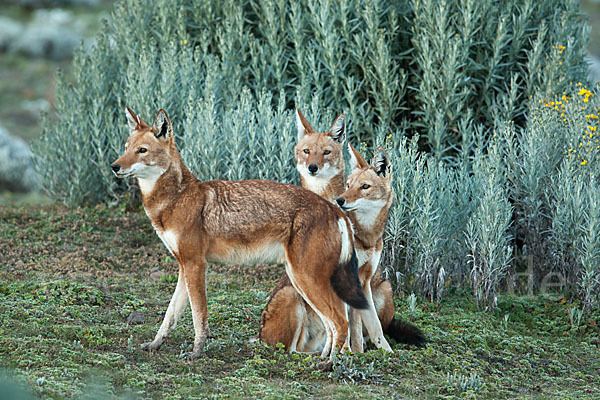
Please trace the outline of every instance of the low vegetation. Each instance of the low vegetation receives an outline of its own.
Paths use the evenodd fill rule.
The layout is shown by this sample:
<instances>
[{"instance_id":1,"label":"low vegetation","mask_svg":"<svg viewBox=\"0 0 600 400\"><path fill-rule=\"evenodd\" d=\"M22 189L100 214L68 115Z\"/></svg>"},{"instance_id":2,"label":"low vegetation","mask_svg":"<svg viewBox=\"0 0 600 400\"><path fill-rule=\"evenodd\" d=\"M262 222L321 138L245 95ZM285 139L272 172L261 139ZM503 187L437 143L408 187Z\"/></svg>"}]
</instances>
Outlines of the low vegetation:
<instances>
[{"instance_id":1,"label":"low vegetation","mask_svg":"<svg viewBox=\"0 0 600 400\"><path fill-rule=\"evenodd\" d=\"M582 312L582 304L553 293L530 296L500 295L494 312L479 311L475 297L466 289L449 287L440 305L412 295L396 300L398 316L423 328L431 342L423 351L397 344L393 355L375 350L355 355L342 355L331 372L314 369L320 358L311 355L289 354L248 341L257 332L261 310L282 266L212 266L208 275L210 337L205 357L192 363L180 357L192 345L193 331L189 309L159 353L150 354L140 350L139 344L153 337L175 286L177 267L152 230L143 211L101 206L71 210L57 206L19 208L9 206L0 208L0 365L12 371L11 377L42 398L146 398L169 399L192 398L302 398L311 397L350 398L598 398L600 394L600 335L598 311Z\"/></svg>"}]
</instances>

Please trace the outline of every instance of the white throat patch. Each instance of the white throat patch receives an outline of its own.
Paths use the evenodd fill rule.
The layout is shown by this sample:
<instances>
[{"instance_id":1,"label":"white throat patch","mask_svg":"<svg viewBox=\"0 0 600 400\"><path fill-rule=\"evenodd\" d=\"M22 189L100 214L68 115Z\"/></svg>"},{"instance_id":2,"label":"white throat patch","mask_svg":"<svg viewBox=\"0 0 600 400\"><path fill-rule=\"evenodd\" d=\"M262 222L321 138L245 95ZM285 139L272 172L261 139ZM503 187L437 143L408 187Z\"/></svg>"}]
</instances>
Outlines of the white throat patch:
<instances>
[{"instance_id":1,"label":"white throat patch","mask_svg":"<svg viewBox=\"0 0 600 400\"><path fill-rule=\"evenodd\" d=\"M165 169L161 167L153 165L146 165L138 162L134 164L128 169L123 171L124 173L134 177L138 178L138 182L141 190L143 194L149 194L153 189L156 182L165 171Z\"/></svg>"},{"instance_id":2,"label":"white throat patch","mask_svg":"<svg viewBox=\"0 0 600 400\"><path fill-rule=\"evenodd\" d=\"M319 169L316 175L311 175L304 163L298 163L297 168L299 172L303 178L308 189L315 193L320 194L325 190L330 183L332 178L339 174L339 170L328 163L325 163L323 168Z\"/></svg>"},{"instance_id":3,"label":"white throat patch","mask_svg":"<svg viewBox=\"0 0 600 400\"><path fill-rule=\"evenodd\" d=\"M386 205L387 201L383 200L369 200L361 198L350 204L346 204L345 206L350 209L354 212L357 220L357 223L366 228L370 228L375 222L377 218L380 214L383 207Z\"/></svg>"}]
</instances>

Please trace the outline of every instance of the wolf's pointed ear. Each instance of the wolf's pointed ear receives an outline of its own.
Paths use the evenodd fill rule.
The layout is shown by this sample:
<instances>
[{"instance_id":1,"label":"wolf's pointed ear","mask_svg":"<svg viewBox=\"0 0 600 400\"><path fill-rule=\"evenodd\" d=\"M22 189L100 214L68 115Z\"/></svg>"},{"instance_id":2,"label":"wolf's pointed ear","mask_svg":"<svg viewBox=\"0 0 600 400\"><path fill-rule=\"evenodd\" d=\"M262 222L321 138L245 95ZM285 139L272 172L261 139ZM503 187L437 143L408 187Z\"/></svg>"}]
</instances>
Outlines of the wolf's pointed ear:
<instances>
[{"instance_id":1,"label":"wolf's pointed ear","mask_svg":"<svg viewBox=\"0 0 600 400\"><path fill-rule=\"evenodd\" d=\"M391 163L387 154L382 147L378 147L374 155L371 166L378 175L384 177L390 177L391 173Z\"/></svg>"},{"instance_id":2,"label":"wolf's pointed ear","mask_svg":"<svg viewBox=\"0 0 600 400\"><path fill-rule=\"evenodd\" d=\"M296 120L298 132L298 140L300 140L307 134L313 133L315 131L314 130L306 119L300 111L298 108L296 111Z\"/></svg>"},{"instance_id":3,"label":"wolf's pointed ear","mask_svg":"<svg viewBox=\"0 0 600 400\"><path fill-rule=\"evenodd\" d=\"M360 168L364 168L368 167L368 164L362 155L349 143L348 142L348 146L350 157L350 165L351 171Z\"/></svg>"},{"instance_id":4,"label":"wolf's pointed ear","mask_svg":"<svg viewBox=\"0 0 600 400\"><path fill-rule=\"evenodd\" d=\"M156 138L163 141L173 137L173 131L171 122L166 112L162 108L158 112L152 127Z\"/></svg>"},{"instance_id":5,"label":"wolf's pointed ear","mask_svg":"<svg viewBox=\"0 0 600 400\"><path fill-rule=\"evenodd\" d=\"M130 132L134 132L137 128L142 126L143 123L138 115L137 115L127 106L125 107L125 111L127 118L128 124L130 131Z\"/></svg>"},{"instance_id":6,"label":"wolf's pointed ear","mask_svg":"<svg viewBox=\"0 0 600 400\"><path fill-rule=\"evenodd\" d=\"M343 143L345 141L346 125L344 114L340 114L336 119L329 130L328 135L335 141L339 143Z\"/></svg>"}]
</instances>

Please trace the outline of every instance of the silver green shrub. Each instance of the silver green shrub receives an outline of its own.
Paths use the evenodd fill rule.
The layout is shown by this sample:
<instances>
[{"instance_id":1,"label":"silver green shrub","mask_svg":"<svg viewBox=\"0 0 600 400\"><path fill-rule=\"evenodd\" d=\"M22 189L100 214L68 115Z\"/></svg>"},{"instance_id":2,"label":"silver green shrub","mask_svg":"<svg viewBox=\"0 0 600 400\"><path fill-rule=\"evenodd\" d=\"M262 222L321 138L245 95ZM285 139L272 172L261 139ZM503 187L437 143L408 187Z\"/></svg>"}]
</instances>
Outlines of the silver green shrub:
<instances>
[{"instance_id":1,"label":"silver green shrub","mask_svg":"<svg viewBox=\"0 0 600 400\"><path fill-rule=\"evenodd\" d=\"M469 282L478 304L494 308L497 302L497 294L504 279L508 273L513 252L512 239L510 232L511 218L513 212L505 185L506 175L503 157L504 148L499 135L495 134L488 148L487 156L480 156L475 159L472 178L477 192L473 193L473 209L466 226L465 239L466 245L469 250L468 258L470 266Z\"/></svg>"},{"instance_id":2,"label":"silver green shrub","mask_svg":"<svg viewBox=\"0 0 600 400\"><path fill-rule=\"evenodd\" d=\"M512 119L522 126L529 97L541 86L561 90L569 82L584 79L586 67L582 62L585 51L587 26L581 17L576 0L487 2L475 0L415 0L407 3L384 0L334 0L330 1L250 0L128 0L117 2L110 19L103 24L91 51L77 50L71 80L59 76L57 119L45 124L43 136L37 147L37 165L48 193L62 202L73 205L89 202L112 202L132 190L128 183L115 181L106 167L120 153L126 131L122 110L126 104L147 120L160 108L165 108L174 121L176 134L182 136L193 123L184 123L190 100L212 103L214 124L224 123L224 115L238 107L243 88L248 89L253 110L265 90L269 93L276 113L317 103L319 109L347 113L355 142L379 143L391 132L421 133L420 149L430 149L437 159L448 158L462 152L468 158L473 136L465 133L465 127L477 127L487 137L498 121ZM238 176L259 176L259 171L235 171ZM248 139L243 139L233 147L238 150ZM548 68L560 58L562 65ZM262 176L275 178L267 170Z\"/></svg>"},{"instance_id":3,"label":"silver green shrub","mask_svg":"<svg viewBox=\"0 0 600 400\"><path fill-rule=\"evenodd\" d=\"M417 150L418 137L409 142L404 138L398 146L387 144L393 164L393 186L395 194L395 201L390 213L384 240L385 246L381 264L392 269L390 276L394 278L399 288L410 287L432 301L441 301L445 288L450 284L459 286L470 284L474 294L482 306L492 306L510 267L512 255L512 240L510 231L512 211L508 198L505 182L506 169L502 155L503 148L498 141L484 153L476 149L471 165L451 166Z\"/></svg>"},{"instance_id":4,"label":"silver green shrub","mask_svg":"<svg viewBox=\"0 0 600 400\"><path fill-rule=\"evenodd\" d=\"M597 306L600 286L600 243L598 235L598 177L600 173L600 100L580 83L574 83L563 92L538 94L530 100L528 120L523 128L512 122L499 123L489 140L481 140L478 129L469 127L464 143L469 143L469 155L460 154L452 163L439 162L430 154L418 151L419 137L385 142L394 164L393 182L396 199L389 218L382 261L399 289L415 290L432 301L439 301L448 285L469 286L481 306L493 308L497 295L504 290L513 274L525 272L536 290L565 289L577 295L587 310Z\"/></svg>"}]
</instances>

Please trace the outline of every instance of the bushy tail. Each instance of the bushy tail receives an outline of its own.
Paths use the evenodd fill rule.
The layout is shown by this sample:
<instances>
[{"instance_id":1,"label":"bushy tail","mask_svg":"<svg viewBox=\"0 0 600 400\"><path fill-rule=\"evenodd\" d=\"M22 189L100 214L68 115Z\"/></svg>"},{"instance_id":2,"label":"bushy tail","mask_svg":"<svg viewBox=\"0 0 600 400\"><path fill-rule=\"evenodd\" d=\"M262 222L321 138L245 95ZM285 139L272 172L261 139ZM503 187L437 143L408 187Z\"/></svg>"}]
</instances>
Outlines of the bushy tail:
<instances>
[{"instance_id":1,"label":"bushy tail","mask_svg":"<svg viewBox=\"0 0 600 400\"><path fill-rule=\"evenodd\" d=\"M419 347L426 347L427 339L421 330L415 326L408 323L403 322L396 318L393 318L387 326L383 327L384 333L400 343L404 343L418 346Z\"/></svg>"},{"instance_id":2,"label":"bushy tail","mask_svg":"<svg viewBox=\"0 0 600 400\"><path fill-rule=\"evenodd\" d=\"M368 308L368 303L361 287L358 275L358 262L356 254L353 248L351 258L344 264L338 264L331 278L331 285L336 293L344 302L357 309L364 309Z\"/></svg>"}]
</instances>

